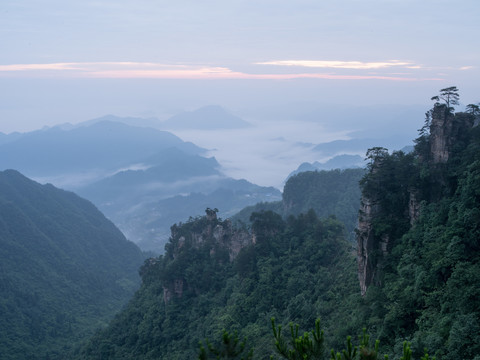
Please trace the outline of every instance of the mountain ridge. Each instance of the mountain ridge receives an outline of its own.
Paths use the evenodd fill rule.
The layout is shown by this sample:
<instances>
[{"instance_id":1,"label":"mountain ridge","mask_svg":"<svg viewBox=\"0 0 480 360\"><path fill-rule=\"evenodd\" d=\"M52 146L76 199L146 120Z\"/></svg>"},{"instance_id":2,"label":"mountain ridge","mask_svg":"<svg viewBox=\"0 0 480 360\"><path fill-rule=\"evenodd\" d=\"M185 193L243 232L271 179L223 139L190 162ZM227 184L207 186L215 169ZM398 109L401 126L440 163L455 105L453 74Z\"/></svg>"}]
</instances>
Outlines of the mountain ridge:
<instances>
[{"instance_id":1,"label":"mountain ridge","mask_svg":"<svg viewBox=\"0 0 480 360\"><path fill-rule=\"evenodd\" d=\"M27 178L15 170L0 171L0 344L2 355L8 358L62 359L75 343L81 341L110 320L114 313L122 307L138 286L137 268L145 258L137 246L126 240L122 233L88 201L71 192L58 189L51 184L41 185Z\"/></svg>"}]
</instances>

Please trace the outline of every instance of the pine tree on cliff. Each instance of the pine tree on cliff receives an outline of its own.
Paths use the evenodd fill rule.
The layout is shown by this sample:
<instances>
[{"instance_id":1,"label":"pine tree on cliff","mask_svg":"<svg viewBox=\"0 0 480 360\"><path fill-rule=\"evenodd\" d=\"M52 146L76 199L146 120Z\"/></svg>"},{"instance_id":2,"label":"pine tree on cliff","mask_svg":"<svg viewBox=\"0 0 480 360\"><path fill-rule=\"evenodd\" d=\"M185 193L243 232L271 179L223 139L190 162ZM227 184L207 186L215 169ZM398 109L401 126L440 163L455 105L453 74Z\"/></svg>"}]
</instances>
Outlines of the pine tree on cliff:
<instances>
[{"instance_id":1,"label":"pine tree on cliff","mask_svg":"<svg viewBox=\"0 0 480 360\"><path fill-rule=\"evenodd\" d=\"M459 105L459 95L458 91L459 91L456 86L450 86L452 87L445 88L440 90L440 94L436 96L434 96L430 99L436 101L435 105L440 105L440 99L441 101L442 99L446 106L448 112L452 112L454 110L453 105Z\"/></svg>"}]
</instances>

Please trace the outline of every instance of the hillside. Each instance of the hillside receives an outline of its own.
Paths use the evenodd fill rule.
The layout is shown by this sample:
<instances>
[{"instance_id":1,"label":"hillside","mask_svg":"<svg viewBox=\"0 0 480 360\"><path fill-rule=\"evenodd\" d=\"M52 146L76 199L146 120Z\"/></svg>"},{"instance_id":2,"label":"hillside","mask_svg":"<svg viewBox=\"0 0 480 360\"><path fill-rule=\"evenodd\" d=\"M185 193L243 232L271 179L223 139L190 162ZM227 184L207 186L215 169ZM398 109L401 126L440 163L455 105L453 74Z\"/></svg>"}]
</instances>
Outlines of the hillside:
<instances>
[{"instance_id":1,"label":"hillside","mask_svg":"<svg viewBox=\"0 0 480 360\"><path fill-rule=\"evenodd\" d=\"M89 202L70 192L62 191L50 185L41 185L12 170L0 172L0 346L2 359L64 359L67 351L78 342L91 335L95 329L106 324L117 311L126 303L138 286L137 269L144 257L138 248L126 239L114 225L109 221Z\"/></svg>"},{"instance_id":2,"label":"hillside","mask_svg":"<svg viewBox=\"0 0 480 360\"><path fill-rule=\"evenodd\" d=\"M453 101L459 99L455 88L441 89L441 94L434 106L426 115L425 123L416 141L415 150L411 153L394 152L390 155L383 147L369 150L369 171L362 181L362 207L359 220L358 243L359 278L362 291L369 306L364 308L364 321L390 350L400 347L404 340L411 341L414 356L419 356L426 347L440 359L478 359L480 352L480 295L478 285L480 281L480 128L475 126L478 106L469 104L466 112L454 112Z\"/></svg>"},{"instance_id":3,"label":"hillside","mask_svg":"<svg viewBox=\"0 0 480 360\"><path fill-rule=\"evenodd\" d=\"M310 326L316 316L321 316L325 327L330 330L329 345L338 345L334 338L342 338L351 330L346 326L338 327L339 323L346 324L349 312L341 305L359 294L355 271L355 261L349 245L344 239L342 225L332 218L319 220L313 211L284 222L280 216L272 212L253 213L252 232L233 228L230 221L218 219L214 210L207 209L207 215L172 227L171 236L164 256L147 260L141 270L143 284L125 310L117 316L107 329L96 334L78 353L77 359L113 359L124 358L147 359L195 359L198 351L198 342L206 337L213 339L221 337L222 329L237 330L240 337L247 337L263 358L273 353L273 343L270 338L270 317L275 316L283 322L296 321L304 327Z\"/></svg>"},{"instance_id":4,"label":"hillside","mask_svg":"<svg viewBox=\"0 0 480 360\"><path fill-rule=\"evenodd\" d=\"M364 169L337 169L328 171L324 170L318 171L309 171L301 172L289 178L284 187L282 197L282 201L276 202L264 202L245 208L233 217L232 221L248 224L251 213L266 210L270 210L276 212L286 218L291 215L297 216L302 213L306 213L312 208L320 218L324 218L333 215L343 223L348 234L348 238L353 241L354 237L354 230L357 225L357 217L361 194L358 184L365 172Z\"/></svg>"}]
</instances>

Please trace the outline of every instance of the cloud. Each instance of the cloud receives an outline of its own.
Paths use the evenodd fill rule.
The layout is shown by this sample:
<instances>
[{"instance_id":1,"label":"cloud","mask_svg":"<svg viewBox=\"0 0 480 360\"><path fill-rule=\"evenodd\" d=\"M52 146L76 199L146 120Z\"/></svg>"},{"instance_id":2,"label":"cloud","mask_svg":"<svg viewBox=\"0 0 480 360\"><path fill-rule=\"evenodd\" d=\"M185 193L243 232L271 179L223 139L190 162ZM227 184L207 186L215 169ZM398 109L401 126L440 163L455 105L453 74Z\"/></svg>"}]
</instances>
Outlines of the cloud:
<instances>
[{"instance_id":1,"label":"cloud","mask_svg":"<svg viewBox=\"0 0 480 360\"><path fill-rule=\"evenodd\" d=\"M413 63L409 62L402 61L396 60L391 60L383 62L371 62L349 61L335 61L313 60L279 60L275 61L261 62L255 64L262 65L291 66L301 67L318 68L348 69L356 69L363 70L380 69L392 67L400 67L398 66L406 67L413 66Z\"/></svg>"},{"instance_id":2,"label":"cloud","mask_svg":"<svg viewBox=\"0 0 480 360\"><path fill-rule=\"evenodd\" d=\"M0 72L11 72L30 71L53 70L72 70L76 69L75 64L77 63L52 63L48 64L18 64L4 65L0 65Z\"/></svg>"},{"instance_id":3,"label":"cloud","mask_svg":"<svg viewBox=\"0 0 480 360\"><path fill-rule=\"evenodd\" d=\"M49 77L92 78L121 79L200 79L204 80L231 79L276 80L309 79L354 80L368 80L372 79L379 80L402 81L437 80L441 79L426 79L388 74L344 74L309 72L274 73L276 72L251 73L235 71L227 67L219 66L168 64L145 62L68 62L64 63L34 64L20 64L0 65L0 76ZM373 69L392 66L403 66L410 63L395 61L381 63L377 62L368 63L354 62L315 62L299 62L305 66L310 67L322 65L344 69ZM277 65L284 62L261 63ZM287 63L291 65L292 61Z\"/></svg>"}]
</instances>

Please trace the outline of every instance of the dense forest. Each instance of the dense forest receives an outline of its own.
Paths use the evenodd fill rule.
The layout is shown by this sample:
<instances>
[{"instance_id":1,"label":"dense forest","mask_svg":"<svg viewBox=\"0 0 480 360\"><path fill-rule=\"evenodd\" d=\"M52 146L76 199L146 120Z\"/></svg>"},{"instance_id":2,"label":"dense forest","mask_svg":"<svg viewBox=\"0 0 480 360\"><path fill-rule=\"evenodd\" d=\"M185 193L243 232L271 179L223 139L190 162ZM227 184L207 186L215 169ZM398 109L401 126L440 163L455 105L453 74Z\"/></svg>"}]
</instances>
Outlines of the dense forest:
<instances>
[{"instance_id":1,"label":"dense forest","mask_svg":"<svg viewBox=\"0 0 480 360\"><path fill-rule=\"evenodd\" d=\"M143 263L144 256L136 245L126 240L119 230L89 202L72 193L57 189L51 185L41 185L12 170L0 172L0 359L64 359L70 348L92 335L98 327L105 326L129 299L140 284L136 269Z\"/></svg>"},{"instance_id":2,"label":"dense forest","mask_svg":"<svg viewBox=\"0 0 480 360\"><path fill-rule=\"evenodd\" d=\"M453 87L441 90L440 95L432 98L435 102L434 106L426 115L425 123L416 141L415 151L410 154L395 152L390 154L384 149L371 149L369 171L362 181L363 210L370 210L360 215L360 224L367 222L366 234L360 227L359 260L366 260L361 245L365 245L372 256L365 264L366 276L362 278L366 291L362 315L365 323L388 349L399 349L405 339L411 342L414 355L418 356L426 347L440 359L480 359L480 129L478 125L479 105L469 104L466 112L454 113L454 105L458 105L458 90Z\"/></svg>"},{"instance_id":3,"label":"dense forest","mask_svg":"<svg viewBox=\"0 0 480 360\"><path fill-rule=\"evenodd\" d=\"M355 261L351 247L344 238L343 225L333 218L320 219L311 211L298 217L290 217L285 221L275 212L252 213L254 240L246 231L232 229L230 221L206 217L202 217L172 228L172 235L164 256L148 260L142 268L142 286L125 310L119 314L108 328L95 336L80 353L79 358L96 358L192 359L196 357L199 339L220 337L222 329L236 330L240 336L249 338L260 359L271 354L270 318L275 317L286 322L293 321L304 327L312 325L318 315L322 318L324 327L330 330L329 344L336 344L335 339L342 338L354 329L337 325L348 324L352 309L344 307L348 299L356 297L358 293Z\"/></svg>"},{"instance_id":4,"label":"dense forest","mask_svg":"<svg viewBox=\"0 0 480 360\"><path fill-rule=\"evenodd\" d=\"M165 255L147 260L141 269L142 285L125 310L117 315L108 328L99 332L75 353L78 358L101 359L115 358L166 359L192 359L199 356L199 341L233 341L229 333L246 340L247 348L254 349L251 356L245 353L244 358L266 359L277 351L283 333L276 327L280 324L287 334L290 322L297 323L302 331L314 328L310 338L320 336L319 327L325 330L322 354L301 356L295 351L282 356L289 359L348 358L377 359L383 353L394 359L427 358L425 348L438 359L480 359L480 353L480 205L480 134L477 105L469 105L466 112L453 112L458 102L458 89L452 87L441 90L421 129L413 153L390 152L383 148L372 148L366 153L370 162L360 184L362 196L357 234L358 244L357 255L347 239L344 225L334 217L319 217L313 209L297 216L282 217L283 204L259 205L255 211L249 210L251 226L235 230L230 221L217 219L215 210L207 209L207 216L193 219L184 224L174 225ZM284 194L284 201L303 209L311 199L306 188L301 186ZM367 335L355 340L363 327L378 343L366 350ZM293 326L294 347L305 342ZM345 353L331 356L329 350L346 347ZM271 318L277 319L272 334ZM361 347L354 357L354 344ZM285 201L288 193L293 194L291 201ZM208 357L203 346L202 358Z\"/></svg>"},{"instance_id":5,"label":"dense forest","mask_svg":"<svg viewBox=\"0 0 480 360\"><path fill-rule=\"evenodd\" d=\"M282 201L258 203L254 206L248 206L230 219L235 223L249 224L251 213L270 210L279 214L285 219L291 215L297 216L313 209L319 218L323 218L333 215L344 224L350 240L354 240L354 230L357 226L361 192L359 186L359 182L365 173L365 169L334 169L336 170L307 171L296 174L288 179L283 190Z\"/></svg>"}]
</instances>

